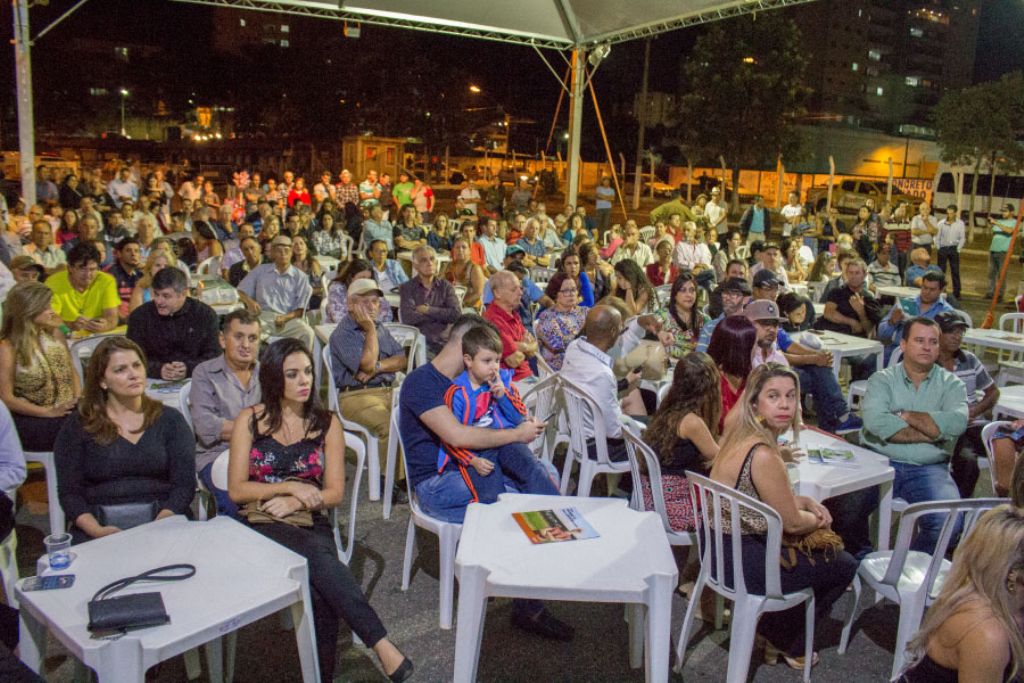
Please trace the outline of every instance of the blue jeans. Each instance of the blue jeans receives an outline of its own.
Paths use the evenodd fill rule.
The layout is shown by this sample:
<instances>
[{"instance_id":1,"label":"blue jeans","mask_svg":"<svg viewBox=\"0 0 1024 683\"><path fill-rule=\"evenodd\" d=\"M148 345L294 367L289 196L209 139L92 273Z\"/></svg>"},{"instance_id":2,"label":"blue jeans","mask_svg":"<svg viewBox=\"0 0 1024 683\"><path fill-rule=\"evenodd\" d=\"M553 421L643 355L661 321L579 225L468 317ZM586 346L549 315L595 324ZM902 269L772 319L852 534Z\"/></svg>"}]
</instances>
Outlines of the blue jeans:
<instances>
[{"instance_id":1,"label":"blue jeans","mask_svg":"<svg viewBox=\"0 0 1024 683\"><path fill-rule=\"evenodd\" d=\"M895 478L893 486L893 495L910 503L945 500L956 500L960 498L959 491L950 474L947 463L927 465L915 465L891 461L891 465L895 471ZM911 544L911 549L929 553L934 551L942 525L941 517L934 515L928 515L921 518L918 524L918 530ZM962 517L958 517L953 533L951 547L955 545L962 529L963 521Z\"/></svg>"},{"instance_id":2,"label":"blue jeans","mask_svg":"<svg viewBox=\"0 0 1024 683\"><path fill-rule=\"evenodd\" d=\"M536 459L525 444L516 443L477 453L477 457L482 457L495 463L495 470L485 477L480 476L473 467L467 467L466 471L480 503L494 503L502 492L511 491L524 493L556 496L560 493L543 464ZM443 521L462 524L466 510L473 496L457 465L451 461L443 472L418 483L415 490L420 506L426 513Z\"/></svg>"},{"instance_id":3,"label":"blue jeans","mask_svg":"<svg viewBox=\"0 0 1024 683\"><path fill-rule=\"evenodd\" d=\"M841 423L841 418L848 413L848 406L831 367L826 367L810 365L794 366L799 376L801 385L801 392L813 394L818 418L818 426L823 430L833 433Z\"/></svg>"},{"instance_id":4,"label":"blue jeans","mask_svg":"<svg viewBox=\"0 0 1024 683\"><path fill-rule=\"evenodd\" d=\"M213 485L211 472L214 463L210 463L200 470L198 474L199 478L203 484L213 495L216 505L217 514L237 519L238 517L238 507L230 498L227 491L218 488Z\"/></svg>"}]
</instances>

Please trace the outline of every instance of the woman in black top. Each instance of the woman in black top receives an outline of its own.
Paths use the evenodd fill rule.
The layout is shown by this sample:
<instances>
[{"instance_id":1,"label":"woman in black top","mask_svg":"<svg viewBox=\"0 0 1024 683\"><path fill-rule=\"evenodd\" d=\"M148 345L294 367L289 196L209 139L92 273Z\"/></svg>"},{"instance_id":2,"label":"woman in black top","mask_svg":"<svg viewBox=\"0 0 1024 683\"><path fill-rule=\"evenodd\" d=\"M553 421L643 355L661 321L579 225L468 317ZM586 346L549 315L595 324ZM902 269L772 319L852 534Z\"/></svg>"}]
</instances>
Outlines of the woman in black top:
<instances>
[{"instance_id":1,"label":"woman in black top","mask_svg":"<svg viewBox=\"0 0 1024 683\"><path fill-rule=\"evenodd\" d=\"M910 665L899 680L906 683L943 683L969 680L990 683L1015 680L1024 662L1024 637L1021 632L1024 619L1024 511L1011 505L1002 505L983 514L967 537L958 547L938 597L928 610L919 631L907 646Z\"/></svg>"},{"instance_id":2,"label":"woman in black top","mask_svg":"<svg viewBox=\"0 0 1024 683\"><path fill-rule=\"evenodd\" d=\"M227 491L254 530L307 558L321 680L329 683L333 680L340 620L344 619L365 645L375 650L384 671L392 681L404 681L412 675L413 665L387 638L387 632L347 566L339 560L330 525L323 511L341 504L345 490L343 430L337 417L322 409L315 390L312 355L299 340L287 338L270 344L260 364L260 381L263 403L242 411L236 419L231 441Z\"/></svg>"},{"instance_id":3,"label":"woman in black top","mask_svg":"<svg viewBox=\"0 0 1024 683\"><path fill-rule=\"evenodd\" d=\"M693 352L680 359L675 368L671 387L648 424L644 438L658 456L661 468L662 486L670 524L674 530L683 532L694 530L694 515L685 474L690 471L706 476L710 468L710 464L718 452L717 438L721 405L719 371L708 354ZM648 509L653 509L649 480L643 476L641 484Z\"/></svg>"},{"instance_id":4,"label":"woman in black top","mask_svg":"<svg viewBox=\"0 0 1024 683\"><path fill-rule=\"evenodd\" d=\"M111 520L128 516L139 519L138 510L127 516L126 505L151 504L148 521L186 512L195 492L195 439L181 413L145 396L146 364L144 354L135 343L124 337L112 337L100 343L90 359L77 411L67 417L54 445L60 505L72 523L71 533L76 544L123 530Z\"/></svg>"}]
</instances>

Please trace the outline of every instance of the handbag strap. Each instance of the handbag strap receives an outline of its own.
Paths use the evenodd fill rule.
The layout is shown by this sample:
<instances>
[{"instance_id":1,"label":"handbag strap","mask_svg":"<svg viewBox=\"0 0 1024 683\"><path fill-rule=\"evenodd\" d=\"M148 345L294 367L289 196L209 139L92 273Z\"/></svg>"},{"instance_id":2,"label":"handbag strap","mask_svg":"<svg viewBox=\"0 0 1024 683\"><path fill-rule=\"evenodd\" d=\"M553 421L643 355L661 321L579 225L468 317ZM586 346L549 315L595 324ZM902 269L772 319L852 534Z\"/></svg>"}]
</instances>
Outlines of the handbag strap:
<instances>
[{"instance_id":1,"label":"handbag strap","mask_svg":"<svg viewBox=\"0 0 1024 683\"><path fill-rule=\"evenodd\" d=\"M93 601L109 598L112 594L134 583L141 581L179 581L187 579L196 574L196 566L189 564L173 564L154 569L135 576L120 579L109 584L100 589L93 597ZM180 570L185 570L180 573L172 573Z\"/></svg>"}]
</instances>

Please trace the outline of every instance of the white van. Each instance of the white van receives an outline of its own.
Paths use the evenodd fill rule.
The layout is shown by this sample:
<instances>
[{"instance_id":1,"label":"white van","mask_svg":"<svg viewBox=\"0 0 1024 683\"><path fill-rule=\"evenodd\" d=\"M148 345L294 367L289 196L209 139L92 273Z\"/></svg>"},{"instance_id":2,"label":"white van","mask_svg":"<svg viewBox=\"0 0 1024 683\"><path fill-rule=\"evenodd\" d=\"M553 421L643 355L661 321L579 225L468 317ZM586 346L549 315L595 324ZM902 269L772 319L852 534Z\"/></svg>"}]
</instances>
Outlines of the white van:
<instances>
[{"instance_id":1,"label":"white van","mask_svg":"<svg viewBox=\"0 0 1024 683\"><path fill-rule=\"evenodd\" d=\"M975 222L977 226L986 226L990 218L998 218L1005 204L1010 203L1017 207L1024 201L1024 174L1000 172L997 165L994 181L991 175L984 171L979 174L974 204ZM933 186L933 210L942 213L949 204L958 204L965 222L969 214L971 193L974 179L973 167L953 167L944 163L939 166ZM958 196L953 170L958 170L962 172L961 188ZM988 202L991 192L991 203Z\"/></svg>"}]
</instances>

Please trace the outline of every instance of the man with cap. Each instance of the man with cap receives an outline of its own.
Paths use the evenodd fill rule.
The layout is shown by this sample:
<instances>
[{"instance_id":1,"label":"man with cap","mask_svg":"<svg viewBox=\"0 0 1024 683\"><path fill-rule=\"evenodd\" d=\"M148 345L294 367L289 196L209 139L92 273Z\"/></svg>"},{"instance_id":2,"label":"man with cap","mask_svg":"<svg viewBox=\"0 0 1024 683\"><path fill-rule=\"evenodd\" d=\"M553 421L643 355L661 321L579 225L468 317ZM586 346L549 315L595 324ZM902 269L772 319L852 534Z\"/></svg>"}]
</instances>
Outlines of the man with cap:
<instances>
[{"instance_id":1,"label":"man with cap","mask_svg":"<svg viewBox=\"0 0 1024 683\"><path fill-rule=\"evenodd\" d=\"M789 290L789 283L788 276L781 258L781 253L779 245L773 241L765 243L759 256L759 262L752 266L750 272L753 276L764 270L774 273L782 288Z\"/></svg>"},{"instance_id":2,"label":"man with cap","mask_svg":"<svg viewBox=\"0 0 1024 683\"><path fill-rule=\"evenodd\" d=\"M935 319L939 326L939 354L937 364L958 377L965 385L968 409L968 425L966 431L958 440L954 449L951 464L951 473L963 499L972 497L979 473L977 458L985 456L985 449L981 437L982 428L988 421L985 416L998 401L1000 390L982 362L975 354L961 347L964 332L970 328L970 323L961 311L952 310L939 313Z\"/></svg>"},{"instance_id":3,"label":"man with cap","mask_svg":"<svg viewBox=\"0 0 1024 683\"><path fill-rule=\"evenodd\" d=\"M789 365L785 355L778 349L777 340L780 326L785 320L782 316L777 304L773 301L763 300L752 300L743 310L744 315L754 324L757 331L756 341L752 353L752 368L771 362Z\"/></svg>"},{"instance_id":4,"label":"man with cap","mask_svg":"<svg viewBox=\"0 0 1024 683\"><path fill-rule=\"evenodd\" d=\"M378 438L380 471L385 472L392 400L392 387L396 372L407 370L407 359L402 347L378 320L381 303L384 293L372 279L359 278L348 286L348 312L338 323L329 340L333 376L338 392L339 409L343 418L361 425ZM395 485L394 500L405 501L404 486ZM404 481L404 467L397 467L396 482Z\"/></svg>"},{"instance_id":5,"label":"man with cap","mask_svg":"<svg viewBox=\"0 0 1024 683\"><path fill-rule=\"evenodd\" d=\"M715 328L725 317L742 313L744 305L752 293L749 283L745 279L738 277L731 277L721 284L719 288L721 295L721 314L709 322L702 326L700 335L695 350L699 352L706 352Z\"/></svg>"},{"instance_id":6,"label":"man with cap","mask_svg":"<svg viewBox=\"0 0 1024 683\"><path fill-rule=\"evenodd\" d=\"M849 410L833 368L833 357L830 352L814 349L794 341L786 331L776 323L776 342L788 364L794 368L800 377L802 394L813 394L818 415L818 427L833 433L858 429L861 425L860 419ZM767 301L774 304L778 291L777 282L770 279L770 274L764 271L755 276L754 301ZM779 311L776 303L775 312Z\"/></svg>"},{"instance_id":7,"label":"man with cap","mask_svg":"<svg viewBox=\"0 0 1024 683\"><path fill-rule=\"evenodd\" d=\"M32 257L28 255L20 255L11 259L9 270L13 278L14 283L19 283L27 281L41 281L44 274L44 267L38 263L34 261Z\"/></svg>"},{"instance_id":8,"label":"man with cap","mask_svg":"<svg viewBox=\"0 0 1024 683\"><path fill-rule=\"evenodd\" d=\"M271 263L258 265L249 272L238 285L239 298L248 309L259 316L267 333L272 336L297 338L311 349L314 335L312 328L304 321L304 313L312 292L308 277L291 264L292 254L291 238L283 235L274 238L271 243Z\"/></svg>"},{"instance_id":9,"label":"man with cap","mask_svg":"<svg viewBox=\"0 0 1024 683\"><path fill-rule=\"evenodd\" d=\"M423 333L431 356L439 351L445 343L445 334L449 325L461 315L461 306L451 283L442 278L437 278L437 258L434 249L428 246L420 246L413 251L412 260L416 276L400 286L400 322L417 327Z\"/></svg>"}]
</instances>

